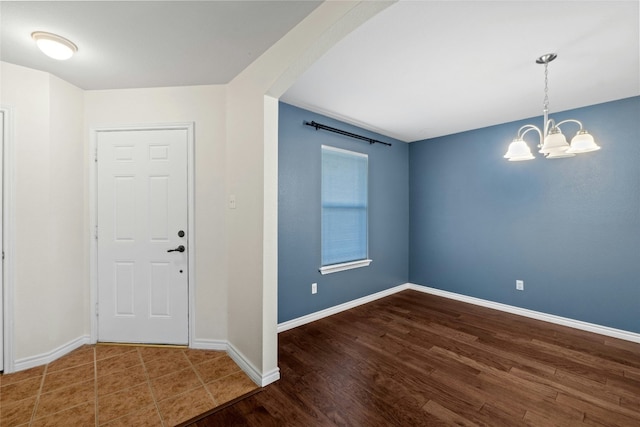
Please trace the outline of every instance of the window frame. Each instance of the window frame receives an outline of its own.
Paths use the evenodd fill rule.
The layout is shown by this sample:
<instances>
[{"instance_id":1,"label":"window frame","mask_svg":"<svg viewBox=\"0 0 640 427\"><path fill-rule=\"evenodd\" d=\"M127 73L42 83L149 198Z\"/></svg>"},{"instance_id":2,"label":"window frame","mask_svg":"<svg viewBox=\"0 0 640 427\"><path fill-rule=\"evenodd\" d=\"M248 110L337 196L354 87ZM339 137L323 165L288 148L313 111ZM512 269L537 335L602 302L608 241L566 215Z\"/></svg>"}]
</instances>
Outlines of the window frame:
<instances>
[{"instance_id":1,"label":"window frame","mask_svg":"<svg viewBox=\"0 0 640 427\"><path fill-rule=\"evenodd\" d=\"M326 145L321 145L321 189L320 193L321 215L321 255L319 272L323 275L363 267L369 266L372 261L369 256L369 158L368 154ZM365 210L366 220L366 230L365 234L366 244L366 253L364 258L331 264L323 265L322 252L325 243L323 238L324 234L322 231L323 223L323 210L324 208L322 200L323 188L322 190L323 174L323 155L325 150L344 153L356 157L364 157L366 160L366 206Z\"/></svg>"}]
</instances>

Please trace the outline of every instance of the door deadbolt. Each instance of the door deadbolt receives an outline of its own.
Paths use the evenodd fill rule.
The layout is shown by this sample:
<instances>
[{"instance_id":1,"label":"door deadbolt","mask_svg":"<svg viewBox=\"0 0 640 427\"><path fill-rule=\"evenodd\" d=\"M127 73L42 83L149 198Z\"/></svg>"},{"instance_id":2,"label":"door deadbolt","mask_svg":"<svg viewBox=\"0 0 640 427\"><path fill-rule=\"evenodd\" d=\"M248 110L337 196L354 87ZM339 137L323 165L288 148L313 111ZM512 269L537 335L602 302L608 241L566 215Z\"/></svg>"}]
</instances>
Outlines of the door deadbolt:
<instances>
[{"instance_id":1,"label":"door deadbolt","mask_svg":"<svg viewBox=\"0 0 640 427\"><path fill-rule=\"evenodd\" d=\"M183 230L179 230L178 233L178 237L183 237L185 236L185 232Z\"/></svg>"}]
</instances>

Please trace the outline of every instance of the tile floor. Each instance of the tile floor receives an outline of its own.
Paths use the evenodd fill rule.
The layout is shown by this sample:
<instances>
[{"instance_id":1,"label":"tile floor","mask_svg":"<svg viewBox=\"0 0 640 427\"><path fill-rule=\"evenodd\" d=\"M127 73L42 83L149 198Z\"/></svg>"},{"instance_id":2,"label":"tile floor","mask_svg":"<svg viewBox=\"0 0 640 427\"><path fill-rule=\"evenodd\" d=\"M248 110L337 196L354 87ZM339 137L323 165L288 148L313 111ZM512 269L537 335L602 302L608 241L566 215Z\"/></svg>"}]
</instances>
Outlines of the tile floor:
<instances>
[{"instance_id":1,"label":"tile floor","mask_svg":"<svg viewBox=\"0 0 640 427\"><path fill-rule=\"evenodd\" d=\"M47 365L7 375L0 375L0 426L173 426L181 424L258 388L225 352L177 348L105 345L82 347Z\"/></svg>"}]
</instances>

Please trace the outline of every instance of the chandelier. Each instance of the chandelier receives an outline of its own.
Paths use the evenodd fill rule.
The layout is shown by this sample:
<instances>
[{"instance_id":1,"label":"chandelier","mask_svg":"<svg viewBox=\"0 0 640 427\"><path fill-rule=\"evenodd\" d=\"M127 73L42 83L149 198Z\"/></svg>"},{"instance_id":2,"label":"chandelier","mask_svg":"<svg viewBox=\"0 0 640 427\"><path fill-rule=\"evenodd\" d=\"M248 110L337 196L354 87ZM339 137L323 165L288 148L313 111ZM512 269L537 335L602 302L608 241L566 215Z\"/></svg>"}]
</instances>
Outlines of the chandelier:
<instances>
[{"instance_id":1,"label":"chandelier","mask_svg":"<svg viewBox=\"0 0 640 427\"><path fill-rule=\"evenodd\" d=\"M595 142L593 136L584 130L581 122L574 119L568 119L557 123L552 119L547 116L549 111L548 84L548 64L556 58L558 54L550 53L537 58L536 63L544 65L545 84L544 93L544 125L542 130L537 126L529 124L522 126L518 131L517 135L508 147L508 152L503 156L510 161L521 161L535 159L529 147L524 140L524 136L531 131L537 132L539 136L539 152L549 159L572 157L576 154L589 152L601 149ZM567 123L574 123L578 125L579 129L569 145L559 126Z\"/></svg>"}]
</instances>

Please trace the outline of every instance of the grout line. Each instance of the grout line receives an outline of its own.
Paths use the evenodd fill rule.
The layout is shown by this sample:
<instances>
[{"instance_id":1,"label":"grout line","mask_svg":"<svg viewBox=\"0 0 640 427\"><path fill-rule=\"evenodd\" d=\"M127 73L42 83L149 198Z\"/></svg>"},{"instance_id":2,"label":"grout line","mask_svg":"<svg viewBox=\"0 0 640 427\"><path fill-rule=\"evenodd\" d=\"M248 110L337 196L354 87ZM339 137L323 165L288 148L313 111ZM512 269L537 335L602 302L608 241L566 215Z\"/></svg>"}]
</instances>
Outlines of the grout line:
<instances>
[{"instance_id":1,"label":"grout line","mask_svg":"<svg viewBox=\"0 0 640 427\"><path fill-rule=\"evenodd\" d=\"M49 364L46 364L44 369L43 372L40 386L36 394L36 397L30 420L29 421L29 426L31 426L35 419L36 414L38 407L39 401L44 384L46 375L48 371L48 368Z\"/></svg>"},{"instance_id":2,"label":"grout line","mask_svg":"<svg viewBox=\"0 0 640 427\"><path fill-rule=\"evenodd\" d=\"M153 401L155 407L161 422L162 427L166 425L164 418L160 410L159 406L158 401L154 392L150 377L145 363L144 358L141 353L140 350L136 349L140 358L142 362L144 373L147 380L147 384L150 390Z\"/></svg>"},{"instance_id":3,"label":"grout line","mask_svg":"<svg viewBox=\"0 0 640 427\"><path fill-rule=\"evenodd\" d=\"M207 386L193 363L185 353L183 352L184 355L187 359L189 364L200 382L204 388L206 393L209 395L215 405L214 408L218 406L219 406L218 402L209 390Z\"/></svg>"}]
</instances>

